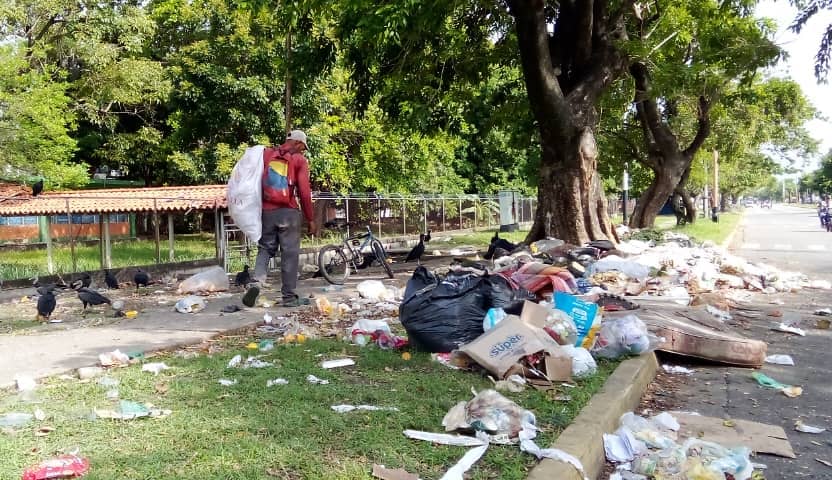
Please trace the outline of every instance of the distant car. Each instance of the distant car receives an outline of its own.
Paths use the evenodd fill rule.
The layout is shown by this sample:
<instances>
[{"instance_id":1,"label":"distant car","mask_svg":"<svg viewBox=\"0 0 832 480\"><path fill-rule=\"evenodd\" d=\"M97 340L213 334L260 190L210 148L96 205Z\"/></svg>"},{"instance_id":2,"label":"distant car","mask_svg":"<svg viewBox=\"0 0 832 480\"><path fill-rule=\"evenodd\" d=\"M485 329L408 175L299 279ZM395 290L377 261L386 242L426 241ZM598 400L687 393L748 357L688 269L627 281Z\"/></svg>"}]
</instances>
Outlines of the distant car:
<instances>
[{"instance_id":1,"label":"distant car","mask_svg":"<svg viewBox=\"0 0 832 480\"><path fill-rule=\"evenodd\" d=\"M754 201L749 199L744 202L744 206L748 208L756 206Z\"/></svg>"},{"instance_id":2,"label":"distant car","mask_svg":"<svg viewBox=\"0 0 832 480\"><path fill-rule=\"evenodd\" d=\"M770 200L766 200L761 203L761 208L768 208L768 209L772 208L772 204Z\"/></svg>"}]
</instances>

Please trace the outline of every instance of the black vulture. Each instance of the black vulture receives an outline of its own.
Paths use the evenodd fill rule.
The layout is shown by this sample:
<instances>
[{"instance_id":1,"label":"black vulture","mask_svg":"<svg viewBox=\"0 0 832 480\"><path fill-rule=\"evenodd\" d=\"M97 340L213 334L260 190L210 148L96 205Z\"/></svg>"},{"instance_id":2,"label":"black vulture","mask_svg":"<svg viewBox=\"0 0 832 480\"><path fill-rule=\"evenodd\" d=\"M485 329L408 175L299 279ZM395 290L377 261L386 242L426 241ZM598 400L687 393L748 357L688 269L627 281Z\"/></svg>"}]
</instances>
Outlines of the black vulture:
<instances>
[{"instance_id":1,"label":"black vulture","mask_svg":"<svg viewBox=\"0 0 832 480\"><path fill-rule=\"evenodd\" d=\"M425 235L420 233L419 238L419 242L409 253L405 261L405 262L409 262L415 260L419 262L421 257L424 253L425 249L424 240L425 242Z\"/></svg>"},{"instance_id":2,"label":"black vulture","mask_svg":"<svg viewBox=\"0 0 832 480\"><path fill-rule=\"evenodd\" d=\"M243 271L236 274L235 283L236 286L244 287L251 283L251 276L249 270L249 265L244 265Z\"/></svg>"},{"instance_id":3,"label":"black vulture","mask_svg":"<svg viewBox=\"0 0 832 480\"><path fill-rule=\"evenodd\" d=\"M120 288L118 280L115 277L110 270L105 270L105 283L109 289L118 289Z\"/></svg>"},{"instance_id":4,"label":"black vulture","mask_svg":"<svg viewBox=\"0 0 832 480\"><path fill-rule=\"evenodd\" d=\"M424 241L425 243L430 242L432 237L431 236L431 230L428 230L425 236Z\"/></svg>"},{"instance_id":5,"label":"black vulture","mask_svg":"<svg viewBox=\"0 0 832 480\"><path fill-rule=\"evenodd\" d=\"M48 321L56 306L56 299L51 288L39 287L38 292L40 296L37 303L38 320Z\"/></svg>"},{"instance_id":6,"label":"black vulture","mask_svg":"<svg viewBox=\"0 0 832 480\"><path fill-rule=\"evenodd\" d=\"M498 249L504 251L499 253L507 254L510 253L516 249L517 245L510 242L504 239L499 238L498 231L495 231L495 233L491 240L489 247L484 257L486 259L491 259L495 257L495 253Z\"/></svg>"},{"instance_id":7,"label":"black vulture","mask_svg":"<svg viewBox=\"0 0 832 480\"><path fill-rule=\"evenodd\" d=\"M70 284L72 289L77 290L80 288L89 288L91 284L91 277L89 273L83 273L80 279L74 281Z\"/></svg>"},{"instance_id":8,"label":"black vulture","mask_svg":"<svg viewBox=\"0 0 832 480\"><path fill-rule=\"evenodd\" d=\"M32 196L34 197L40 194L43 190L44 185L43 180L44 179L41 179L32 185Z\"/></svg>"},{"instance_id":9,"label":"black vulture","mask_svg":"<svg viewBox=\"0 0 832 480\"><path fill-rule=\"evenodd\" d=\"M81 287L78 291L78 297L84 305L84 309L86 309L88 305L93 306L104 304L111 304L111 300L108 298L95 291L85 287Z\"/></svg>"},{"instance_id":10,"label":"black vulture","mask_svg":"<svg viewBox=\"0 0 832 480\"><path fill-rule=\"evenodd\" d=\"M141 269L138 269L133 278L136 286L137 292L140 286L147 287L150 282L150 278L148 274Z\"/></svg>"}]
</instances>

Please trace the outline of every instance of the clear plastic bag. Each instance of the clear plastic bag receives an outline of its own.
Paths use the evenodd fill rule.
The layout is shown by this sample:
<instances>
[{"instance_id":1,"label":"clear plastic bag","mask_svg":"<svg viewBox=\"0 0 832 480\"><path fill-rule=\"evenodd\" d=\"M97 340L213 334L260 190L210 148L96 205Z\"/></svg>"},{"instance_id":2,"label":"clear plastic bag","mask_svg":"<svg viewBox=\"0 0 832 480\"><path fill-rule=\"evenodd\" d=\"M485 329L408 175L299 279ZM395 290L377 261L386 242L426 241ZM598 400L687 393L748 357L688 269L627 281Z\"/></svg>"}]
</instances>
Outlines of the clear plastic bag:
<instances>
[{"instance_id":1,"label":"clear plastic bag","mask_svg":"<svg viewBox=\"0 0 832 480\"><path fill-rule=\"evenodd\" d=\"M181 282L178 288L178 293L182 294L193 293L205 293L228 290L230 286L228 278L225 271L222 267L216 266L193 275L187 279Z\"/></svg>"},{"instance_id":2,"label":"clear plastic bag","mask_svg":"<svg viewBox=\"0 0 832 480\"><path fill-rule=\"evenodd\" d=\"M649 332L643 321L633 314L605 320L602 324L591 353L598 357L613 359L629 355L639 355L653 350L661 343L661 339Z\"/></svg>"},{"instance_id":3,"label":"clear plastic bag","mask_svg":"<svg viewBox=\"0 0 832 480\"><path fill-rule=\"evenodd\" d=\"M258 242L262 233L262 190L263 158L264 146L255 146L248 149L234 167L228 182L227 195L227 201L229 212L235 224L248 238L252 242Z\"/></svg>"}]
</instances>

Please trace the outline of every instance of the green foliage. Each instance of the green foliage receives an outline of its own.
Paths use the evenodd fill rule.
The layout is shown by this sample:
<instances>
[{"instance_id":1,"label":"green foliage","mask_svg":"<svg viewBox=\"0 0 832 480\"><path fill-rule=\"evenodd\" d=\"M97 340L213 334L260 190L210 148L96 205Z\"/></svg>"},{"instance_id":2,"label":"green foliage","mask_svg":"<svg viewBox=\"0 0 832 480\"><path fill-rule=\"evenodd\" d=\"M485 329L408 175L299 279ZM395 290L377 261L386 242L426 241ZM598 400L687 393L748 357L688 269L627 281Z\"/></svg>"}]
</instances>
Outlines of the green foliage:
<instances>
[{"instance_id":1,"label":"green foliage","mask_svg":"<svg viewBox=\"0 0 832 480\"><path fill-rule=\"evenodd\" d=\"M44 184L46 189L78 187L86 183L88 175L84 164L75 164L70 161L76 147L76 141L69 135L76 119L70 108L70 99L66 94L67 83L52 80L51 71L41 71L29 67L24 51L18 42L0 46L0 175L7 179L23 180L35 175L44 177Z\"/></svg>"}]
</instances>

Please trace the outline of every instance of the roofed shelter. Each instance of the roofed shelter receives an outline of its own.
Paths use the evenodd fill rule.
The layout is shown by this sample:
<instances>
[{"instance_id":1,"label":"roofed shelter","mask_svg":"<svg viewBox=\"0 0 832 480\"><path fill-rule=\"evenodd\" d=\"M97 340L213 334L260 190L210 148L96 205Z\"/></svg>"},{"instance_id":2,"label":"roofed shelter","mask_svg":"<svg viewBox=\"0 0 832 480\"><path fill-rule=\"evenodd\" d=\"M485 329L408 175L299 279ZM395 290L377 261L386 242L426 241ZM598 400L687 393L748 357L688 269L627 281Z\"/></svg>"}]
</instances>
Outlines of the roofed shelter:
<instances>
[{"instance_id":1,"label":"roofed shelter","mask_svg":"<svg viewBox=\"0 0 832 480\"><path fill-rule=\"evenodd\" d=\"M156 262L161 263L159 215L168 214L169 258L174 260L174 237L173 220L175 214L196 211L214 211L215 243L218 260L223 258L221 240L223 233L222 211L226 209L226 185L200 186L151 187L44 192L34 198L28 190L23 189L3 191L0 197L0 216L44 216L46 220L46 242L49 273L54 271L50 222L50 215L68 215L73 271L77 269L72 220L72 214L95 214L99 216L100 227L101 263L102 268L111 268L109 213L152 213L154 219Z\"/></svg>"}]
</instances>

